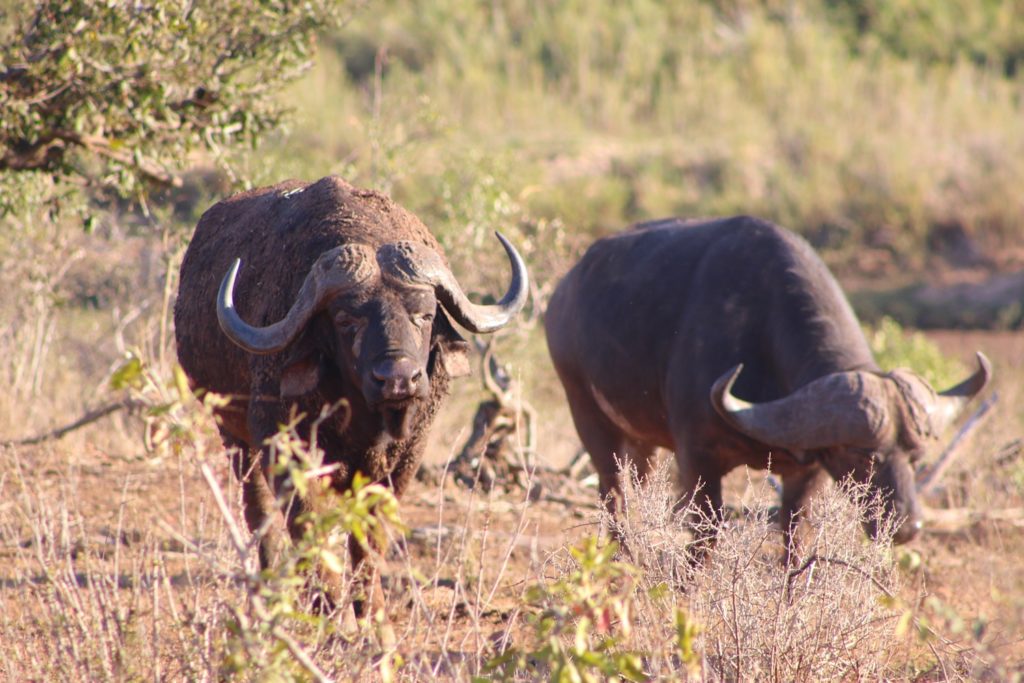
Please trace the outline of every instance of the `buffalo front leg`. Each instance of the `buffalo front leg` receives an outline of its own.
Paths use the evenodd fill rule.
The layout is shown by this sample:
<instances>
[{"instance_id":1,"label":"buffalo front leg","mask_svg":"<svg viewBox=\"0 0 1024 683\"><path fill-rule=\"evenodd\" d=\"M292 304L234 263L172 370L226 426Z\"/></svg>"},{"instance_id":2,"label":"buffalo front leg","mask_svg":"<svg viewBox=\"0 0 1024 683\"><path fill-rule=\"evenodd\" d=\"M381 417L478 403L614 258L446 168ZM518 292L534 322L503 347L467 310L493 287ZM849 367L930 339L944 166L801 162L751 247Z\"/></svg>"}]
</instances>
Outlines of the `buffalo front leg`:
<instances>
[{"instance_id":1,"label":"buffalo front leg","mask_svg":"<svg viewBox=\"0 0 1024 683\"><path fill-rule=\"evenodd\" d=\"M787 564L798 563L809 545L810 537L805 511L810 498L823 484L827 475L821 467L812 467L801 471L785 475L783 481L779 522L783 536L784 548L784 559Z\"/></svg>"},{"instance_id":2,"label":"buffalo front leg","mask_svg":"<svg viewBox=\"0 0 1024 683\"><path fill-rule=\"evenodd\" d=\"M274 461L275 453L271 447L265 446L252 454L250 494L263 510L270 509L283 513L286 533L277 527L272 534L268 534L261 545L261 561L266 554L267 567L278 566L288 545L301 547L310 540L307 536L313 531L322 531L315 528L318 518L318 511L323 511L328 495L314 482L307 482L306 495L299 495L288 474L281 472ZM323 562L318 561L306 582L307 593L315 610L326 613L334 610L342 601L344 594L341 577ZM250 410L250 431L257 443L266 443L273 434L260 429L266 425L277 425L287 421L273 404L255 404Z\"/></svg>"},{"instance_id":3,"label":"buffalo front leg","mask_svg":"<svg viewBox=\"0 0 1024 683\"><path fill-rule=\"evenodd\" d=\"M259 537L259 555L261 569L267 569L277 565L282 559L290 544L274 496L263 473L258 452L250 449L244 444L234 441L235 452L231 455L232 469L242 488L243 512L249 532Z\"/></svg>"},{"instance_id":4,"label":"buffalo front leg","mask_svg":"<svg viewBox=\"0 0 1024 683\"><path fill-rule=\"evenodd\" d=\"M722 491L721 472L706 463L711 462L711 457L682 448L676 452L681 497L677 505L679 509L689 509L688 519L693 529L692 557L696 561L702 561L714 545L717 534L724 520Z\"/></svg>"},{"instance_id":5,"label":"buffalo front leg","mask_svg":"<svg viewBox=\"0 0 1024 683\"><path fill-rule=\"evenodd\" d=\"M349 535L349 549L352 566L356 581L357 593L353 600L353 607L357 618L374 617L386 608L381 582L380 571L376 561L375 555L380 556L380 549L376 547L366 547L353 535ZM371 535L366 541L370 542Z\"/></svg>"},{"instance_id":6,"label":"buffalo front leg","mask_svg":"<svg viewBox=\"0 0 1024 683\"><path fill-rule=\"evenodd\" d=\"M308 514L312 509L309 500L293 494L282 495L285 513L283 517L279 502L264 473L260 451L244 449L235 457L235 474L242 482L244 516L250 532L259 537L260 567L265 570L281 566L290 550L303 539L308 527ZM315 608L325 612L332 611L340 601L342 593L341 578L321 564L316 571L314 580L308 590Z\"/></svg>"},{"instance_id":7,"label":"buffalo front leg","mask_svg":"<svg viewBox=\"0 0 1024 683\"><path fill-rule=\"evenodd\" d=\"M349 535L349 548L357 593L352 602L353 611L357 619L368 619L375 625L381 645L386 649L394 646L397 641L394 630L387 616L386 605L381 582L380 568L376 559L383 557L382 550L372 534L367 537L368 548L353 535Z\"/></svg>"},{"instance_id":8,"label":"buffalo front leg","mask_svg":"<svg viewBox=\"0 0 1024 683\"><path fill-rule=\"evenodd\" d=\"M328 489L323 488L316 482L308 482L306 495L300 495L292 489L290 483L277 481L281 489L279 496L286 497L285 514L288 530L293 544L299 545L311 542L315 544L321 543L329 534L329 530L322 527L321 520L331 504L333 493ZM323 613L332 612L342 604L345 592L342 577L322 560L316 563L306 587L314 609Z\"/></svg>"}]
</instances>

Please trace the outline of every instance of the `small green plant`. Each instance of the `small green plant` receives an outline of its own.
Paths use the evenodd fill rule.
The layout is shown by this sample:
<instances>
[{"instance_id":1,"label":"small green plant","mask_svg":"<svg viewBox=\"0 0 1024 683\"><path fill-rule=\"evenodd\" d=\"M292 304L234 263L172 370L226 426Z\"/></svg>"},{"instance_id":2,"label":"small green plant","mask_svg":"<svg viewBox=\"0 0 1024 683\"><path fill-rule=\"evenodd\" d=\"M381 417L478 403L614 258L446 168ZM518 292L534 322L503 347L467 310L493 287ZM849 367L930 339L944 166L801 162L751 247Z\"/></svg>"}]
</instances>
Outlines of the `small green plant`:
<instances>
[{"instance_id":1,"label":"small green plant","mask_svg":"<svg viewBox=\"0 0 1024 683\"><path fill-rule=\"evenodd\" d=\"M382 642L389 648L394 639L384 614L373 614L358 623L356 633L342 631L336 616L311 607L311 598L316 597L315 577L327 572L352 582L352 571L342 559L349 535L370 552L384 545L389 529L403 533L406 529L399 516L397 499L389 489L356 472L350 487L341 495L322 483L330 468L322 467L322 454L299 436L297 429L304 416L295 414L271 440L270 446L276 457L272 476L285 477L292 492L315 501L310 510L298 517L304 531L275 566L255 573L239 567L240 578L249 586L250 602L246 609L233 608L234 619L230 621L224 669L232 675L247 678L258 672L261 678L273 671L278 678L289 679L323 675L309 651L339 637L351 643ZM384 681L392 680L403 659L391 650L376 658L371 668ZM321 415L322 419L339 406L327 406ZM285 506L287 496L279 502Z\"/></svg>"},{"instance_id":2,"label":"small green plant","mask_svg":"<svg viewBox=\"0 0 1024 683\"><path fill-rule=\"evenodd\" d=\"M388 628L385 615L376 614L359 622L356 633L343 631L335 615L310 610L309 579L318 569L349 577L350 570L340 556L344 538L351 534L365 546L386 533L386 526L403 529L394 495L385 487L357 474L350 489L340 496L330 491L312 492L308 468L290 466L290 475L308 495L326 495L332 504L303 515L305 534L276 566L256 573L240 570L241 577L249 586L250 602L244 607L232 607L233 618L229 619L223 673L246 680L257 674L262 678L289 680L323 675L310 652L337 638L355 644L365 641L380 641ZM390 681L403 663L399 653L390 651L375 659L373 667L380 680Z\"/></svg>"},{"instance_id":3,"label":"small green plant","mask_svg":"<svg viewBox=\"0 0 1024 683\"><path fill-rule=\"evenodd\" d=\"M702 630L699 624L691 618L687 612L677 607L674 618L676 641L675 643L678 655L688 672L694 675L699 674L701 669L701 657L696 647L696 641Z\"/></svg>"},{"instance_id":4,"label":"small green plant","mask_svg":"<svg viewBox=\"0 0 1024 683\"><path fill-rule=\"evenodd\" d=\"M704 660L698 648L698 638L704 630L684 609L676 605L676 595L666 583L660 583L646 590L641 587L645 577L642 569L630 563L615 559L619 546L614 541L603 545L592 535L568 550L574 567L555 582L539 582L526 589L524 599L540 609L526 618L530 626L527 646L511 648L488 662L485 671L503 681L519 680L529 671L534 679L541 670L552 683L613 680L646 681L660 674L651 672L649 664L662 671L666 666L674 676L700 676ZM651 640L651 622L659 622L659 615L671 618L673 626ZM640 618L638 607L648 612L647 619Z\"/></svg>"},{"instance_id":5,"label":"small green plant","mask_svg":"<svg viewBox=\"0 0 1024 683\"><path fill-rule=\"evenodd\" d=\"M274 461L270 474L286 482L278 502L282 511L295 493L315 501L298 519L305 533L286 548L274 566L260 570L255 561L257 538L246 539L209 464L199 466L228 528L235 553L233 560L213 556L193 547L219 574L231 576L236 584L244 587L247 601L222 604L225 633L220 651L220 677L229 679L292 680L328 680L320 660L327 658L333 644L346 643L365 656L365 662L354 661L383 681L392 680L404 661L392 648L382 654L378 643L386 642L390 628L384 614L374 614L355 624L355 631L339 617L349 608L345 604L333 613L312 607L319 590L319 576L334 575L342 586L357 587L350 566L341 558L348 554L347 538L351 536L371 553L384 546L388 533L405 533L394 494L388 488L357 472L350 487L340 495L324 483L333 469L323 465L323 454L316 446L314 424L312 444L301 438L298 429L305 416L295 413L268 442ZM108 381L113 390L126 391L141 408L147 450L156 457L189 452L206 453L205 445L217 441L210 429L216 408L225 406L228 400L210 391L194 398L182 369L175 364L167 378L137 350L132 350ZM325 406L320 421L344 406Z\"/></svg>"},{"instance_id":6,"label":"small green plant","mask_svg":"<svg viewBox=\"0 0 1024 683\"><path fill-rule=\"evenodd\" d=\"M600 547L597 537L590 537L569 551L577 566L576 570L552 584L538 583L527 589L525 597L529 603L541 606L541 611L529 617L532 627L533 646L529 648L512 648L489 662L488 671L497 674L500 680L516 680L516 673L539 666L546 668L552 682L621 679L636 681L646 680L641 654L626 647L631 637L634 605L633 595L639 570L631 565L613 559L619 547L614 542Z\"/></svg>"},{"instance_id":7,"label":"small green plant","mask_svg":"<svg viewBox=\"0 0 1024 683\"><path fill-rule=\"evenodd\" d=\"M971 679L986 678L1021 681L1021 674L1007 670L1005 662L1001 662L989 632L990 619L981 613L972 618L964 616L953 604L933 593L919 594L911 601L898 595L887 593L878 598L881 605L899 615L894 628L894 635L928 654L908 658L916 679L927 678L930 673L956 671ZM927 558L915 550L901 549L897 556L897 565L906 576L919 581L919 591L926 586L924 579L929 570Z\"/></svg>"}]
</instances>

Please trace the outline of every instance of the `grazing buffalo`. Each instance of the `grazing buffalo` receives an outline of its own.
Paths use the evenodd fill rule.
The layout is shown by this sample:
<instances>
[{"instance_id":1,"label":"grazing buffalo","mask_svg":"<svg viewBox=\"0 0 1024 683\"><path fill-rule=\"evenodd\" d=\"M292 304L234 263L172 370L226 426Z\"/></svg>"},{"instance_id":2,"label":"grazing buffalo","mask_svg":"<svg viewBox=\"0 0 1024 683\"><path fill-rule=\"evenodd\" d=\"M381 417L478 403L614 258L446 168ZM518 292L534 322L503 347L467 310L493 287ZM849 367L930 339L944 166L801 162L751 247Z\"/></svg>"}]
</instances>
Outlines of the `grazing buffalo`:
<instances>
[{"instance_id":1,"label":"grazing buffalo","mask_svg":"<svg viewBox=\"0 0 1024 683\"><path fill-rule=\"evenodd\" d=\"M674 450L683 492L696 493L703 512L721 518L721 478L738 465L771 469L782 478L781 524L788 541L794 517L827 474L837 480L850 477L878 495L895 528L894 541L906 542L920 530L921 518L915 490L914 464L990 377L989 363L978 353L979 370L959 385L939 394L910 370L880 371L853 311L828 269L803 239L768 222L744 216L703 222L661 220L597 241L562 280L551 298L545 321L549 350L568 398L575 426L598 472L601 493L613 515L622 502L618 458L632 465L641 477L649 470L656 447ZM876 535L875 524L867 523L868 534Z\"/></svg>"},{"instance_id":2,"label":"grazing buffalo","mask_svg":"<svg viewBox=\"0 0 1024 683\"><path fill-rule=\"evenodd\" d=\"M183 260L175 316L179 362L195 387L231 397L230 405L217 409L218 426L226 447L240 449L236 473L242 480L245 517L252 532L270 525L259 550L263 566L273 563L287 540L278 523L276 501L291 490L281 477L269 477L271 452L266 443L293 412L305 415L298 431L306 440L324 405L346 402L348 407L317 425L316 442L331 467L330 484L336 491L348 490L357 471L401 495L421 462L429 427L454 377L468 372L468 345L448 319L475 333L490 333L507 324L522 307L528 294L527 271L517 251L499 234L513 271L509 290L495 306L471 304L449 268L436 240L419 219L380 193L356 188L333 176L312 183L292 181L235 195L213 206L202 216ZM292 538L302 537L301 514L315 507L312 494L291 505L287 525ZM382 605L378 572L367 562L367 596L374 610ZM322 571L329 603L340 597L340 586ZM358 567L367 556L364 547L350 539L353 566ZM357 614L366 606L356 601Z\"/></svg>"}]
</instances>

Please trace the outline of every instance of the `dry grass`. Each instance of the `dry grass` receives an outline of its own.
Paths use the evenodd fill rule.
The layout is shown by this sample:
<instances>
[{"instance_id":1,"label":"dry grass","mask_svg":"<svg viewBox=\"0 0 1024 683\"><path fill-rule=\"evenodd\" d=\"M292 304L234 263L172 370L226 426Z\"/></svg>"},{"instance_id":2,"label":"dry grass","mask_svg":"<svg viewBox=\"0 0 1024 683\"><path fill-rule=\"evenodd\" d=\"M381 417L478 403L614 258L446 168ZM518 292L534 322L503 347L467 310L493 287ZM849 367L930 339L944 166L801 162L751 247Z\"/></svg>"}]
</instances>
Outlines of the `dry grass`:
<instances>
[{"instance_id":1,"label":"dry grass","mask_svg":"<svg viewBox=\"0 0 1024 683\"><path fill-rule=\"evenodd\" d=\"M627 489L627 514L621 528L633 562L642 569L644 587L675 586L681 593L672 592L671 607L681 607L702 630L694 645L703 658L703 674L715 679L804 681L879 678L889 671L891 638L898 614L884 607L885 599L898 593L899 580L885 532L874 542L864 540L860 521L873 510L860 494L832 486L815 500L809 514L813 522L800 565L789 567L782 562L782 546L767 483L748 480L742 496L750 505L736 512L719 532L713 550L703 562L695 562L689 553L692 536L684 520L695 513L692 505L676 511L670 470L663 465L649 477L645 487ZM657 599L643 609L645 629L663 628L672 621ZM670 666L656 673L660 679L671 680L688 673Z\"/></svg>"},{"instance_id":2,"label":"dry grass","mask_svg":"<svg viewBox=\"0 0 1024 683\"><path fill-rule=\"evenodd\" d=\"M376 679L395 666L398 680L463 680L488 673L487 663L507 648L528 648L536 639L535 616L544 605L527 601L528 588L567 580L581 566L566 550L596 532L600 517L591 491L566 487L572 502L530 501L524 494L480 496L451 485L415 487L402 505L409 535L387 557L388 611L397 636L399 661L382 651L373 626L340 631L340 616L324 619L289 614L269 619L254 607L255 595L274 605L269 582L259 583L252 544L237 553L228 530L241 519L237 487L217 458L216 444L201 441L180 457L103 466L99 462L68 464L59 448L3 449L0 524L4 561L0 626L4 634L0 670L6 680L206 680L259 678L259 671L309 678L309 671L273 630L280 627L317 670L335 680ZM629 604L609 628L619 650L640 653L644 671L653 679L836 680L917 677L968 678L997 669L995 653L951 639L947 624L938 624L923 599L930 593L916 575L901 572L887 544L865 542L859 526L864 510L836 487L817 499L812 514L818 522L806 566L784 567L764 490L750 492L752 504L726 526L706 563L692 566L686 551L691 535L671 507L676 497L664 468L631 503L625 534L639 574L631 590L614 599ZM682 657L677 638L677 614L697 628L689 661ZM220 475L211 487L201 476L202 462L211 462ZM225 491L229 517L219 513L213 494ZM542 668L515 674L517 681L543 677ZM918 627L933 629L928 642L913 635Z\"/></svg>"}]
</instances>

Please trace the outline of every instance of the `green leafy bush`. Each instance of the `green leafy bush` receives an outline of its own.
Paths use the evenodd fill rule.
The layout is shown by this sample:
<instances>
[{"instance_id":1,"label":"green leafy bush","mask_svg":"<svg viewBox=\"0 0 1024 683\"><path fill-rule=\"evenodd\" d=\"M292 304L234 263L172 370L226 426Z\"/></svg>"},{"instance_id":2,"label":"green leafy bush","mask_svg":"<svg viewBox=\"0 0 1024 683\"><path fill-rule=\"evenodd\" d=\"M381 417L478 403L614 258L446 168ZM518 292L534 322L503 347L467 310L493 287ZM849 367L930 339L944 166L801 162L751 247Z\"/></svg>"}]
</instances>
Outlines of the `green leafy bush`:
<instances>
[{"instance_id":1,"label":"green leafy bush","mask_svg":"<svg viewBox=\"0 0 1024 683\"><path fill-rule=\"evenodd\" d=\"M345 155L354 173L372 179L381 168L373 147L344 129L332 131L339 107L348 121L388 121L407 134L418 129L416 112L428 110L440 124L390 164L403 177L394 192L430 224L443 216L438 202L421 191L475 149L513 158L516 173L503 188L534 216L563 221L572 233L593 237L642 219L753 212L810 236L821 247L851 250L867 242L918 266L938 235L954 231L983 246L1017 242L1023 228L1019 203L1005 201L1024 169L1024 134L1018 77L988 65L1013 59L1021 44L1011 27L992 40L986 26L1015 24L1004 20L1012 3L948 3L938 10L908 1L893 9L868 3L864 19L850 5L817 1L749 3L525 3L512 0L482 4L445 0L421 9L390 1L360 15L333 39L338 48L323 82L337 91L296 92L309 106L310 154L303 162L324 167ZM912 45L916 34L937 46L958 45L947 54ZM908 28L895 17L921 17ZM957 58L957 54L991 54L983 59ZM365 66L372 53L379 68Z\"/></svg>"},{"instance_id":2,"label":"green leafy bush","mask_svg":"<svg viewBox=\"0 0 1024 683\"><path fill-rule=\"evenodd\" d=\"M317 31L339 23L347 4L326 0L302 3L278 2L149 0L135 3L108 2L104 0L39 0L2 15L3 31L9 38L0 45L0 214L42 201L58 207L58 199L84 184L113 189L121 195L143 198L152 185L178 185L177 172L188 164L190 153L200 151L216 156L241 145L251 145L280 124L288 105L276 97L282 85L298 76L310 65Z\"/></svg>"},{"instance_id":3,"label":"green leafy bush","mask_svg":"<svg viewBox=\"0 0 1024 683\"><path fill-rule=\"evenodd\" d=\"M883 317L877 325L865 327L870 347L880 367L887 370L903 367L908 368L918 373L934 387L945 388L959 381L966 373L963 364L942 354L937 345L920 332L909 332L891 318Z\"/></svg>"}]
</instances>

